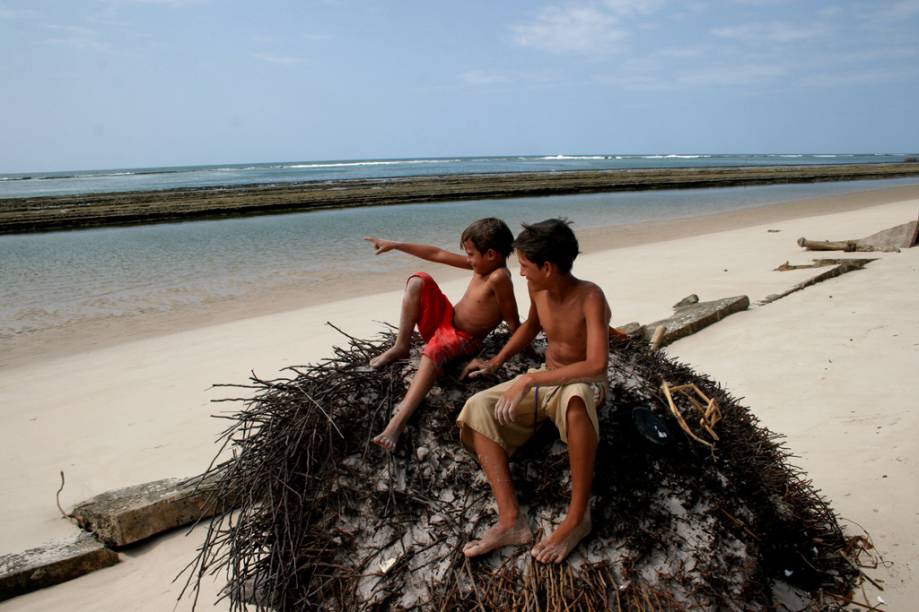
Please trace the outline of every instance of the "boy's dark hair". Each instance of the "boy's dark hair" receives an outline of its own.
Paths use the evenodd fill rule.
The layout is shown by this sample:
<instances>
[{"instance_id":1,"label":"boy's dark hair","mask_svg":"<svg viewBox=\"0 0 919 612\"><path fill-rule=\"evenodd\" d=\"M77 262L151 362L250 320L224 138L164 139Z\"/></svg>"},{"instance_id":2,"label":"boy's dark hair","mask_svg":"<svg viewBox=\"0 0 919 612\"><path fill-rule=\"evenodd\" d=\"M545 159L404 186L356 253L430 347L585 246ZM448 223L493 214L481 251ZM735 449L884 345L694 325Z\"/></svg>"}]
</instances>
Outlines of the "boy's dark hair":
<instances>
[{"instance_id":1,"label":"boy's dark hair","mask_svg":"<svg viewBox=\"0 0 919 612\"><path fill-rule=\"evenodd\" d=\"M530 260L541 267L547 261L555 264L562 273L569 273L579 252L579 245L574 233L570 227L571 222L563 218L545 220L534 224L522 224L524 228L513 243L513 248L518 249Z\"/></svg>"},{"instance_id":2,"label":"boy's dark hair","mask_svg":"<svg viewBox=\"0 0 919 612\"><path fill-rule=\"evenodd\" d=\"M512 232L502 220L495 218L483 218L472 223L463 231L460 242L461 248L468 239L482 255L491 249L507 258L513 250L513 244L514 238Z\"/></svg>"}]
</instances>

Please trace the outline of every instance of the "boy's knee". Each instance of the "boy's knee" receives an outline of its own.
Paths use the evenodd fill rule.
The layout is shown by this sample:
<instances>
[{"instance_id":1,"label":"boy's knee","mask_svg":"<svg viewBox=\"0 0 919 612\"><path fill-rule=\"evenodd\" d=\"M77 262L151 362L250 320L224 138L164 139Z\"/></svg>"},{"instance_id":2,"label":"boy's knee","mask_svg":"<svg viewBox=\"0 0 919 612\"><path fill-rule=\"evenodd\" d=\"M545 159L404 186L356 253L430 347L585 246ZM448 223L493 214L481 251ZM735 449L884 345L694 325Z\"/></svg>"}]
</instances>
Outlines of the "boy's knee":
<instances>
[{"instance_id":1,"label":"boy's knee","mask_svg":"<svg viewBox=\"0 0 919 612\"><path fill-rule=\"evenodd\" d=\"M587 408L582 398L575 396L570 399L566 411L566 421L570 424L574 420L583 419L590 420L587 412Z\"/></svg>"},{"instance_id":2,"label":"boy's knee","mask_svg":"<svg viewBox=\"0 0 919 612\"><path fill-rule=\"evenodd\" d=\"M405 294L407 295L416 296L420 294L423 285L423 281L420 277L416 276L411 276L408 280L406 284Z\"/></svg>"},{"instance_id":3,"label":"boy's knee","mask_svg":"<svg viewBox=\"0 0 919 612\"><path fill-rule=\"evenodd\" d=\"M578 431L583 434L592 435L595 439L599 437L596 425L584 401L581 397L575 396L569 400L565 416L565 421L567 436L569 439L573 432Z\"/></svg>"}]
</instances>

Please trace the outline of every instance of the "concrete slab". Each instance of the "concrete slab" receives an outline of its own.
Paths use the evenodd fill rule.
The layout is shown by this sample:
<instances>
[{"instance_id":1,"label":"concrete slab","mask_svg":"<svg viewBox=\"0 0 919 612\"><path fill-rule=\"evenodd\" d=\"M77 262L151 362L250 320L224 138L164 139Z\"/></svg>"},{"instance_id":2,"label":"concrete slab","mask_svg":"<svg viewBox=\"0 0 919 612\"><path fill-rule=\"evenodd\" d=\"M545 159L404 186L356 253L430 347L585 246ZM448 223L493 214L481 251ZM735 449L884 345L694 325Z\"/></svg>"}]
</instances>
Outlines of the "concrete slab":
<instances>
[{"instance_id":1,"label":"concrete slab","mask_svg":"<svg viewBox=\"0 0 919 612\"><path fill-rule=\"evenodd\" d=\"M663 325L665 329L659 345L664 346L688 335L693 334L731 314L747 309L749 305L749 299L746 295L725 298L713 301L701 302L680 306L671 317L646 324L643 330L644 337L650 342L656 329Z\"/></svg>"},{"instance_id":2,"label":"concrete slab","mask_svg":"<svg viewBox=\"0 0 919 612\"><path fill-rule=\"evenodd\" d=\"M81 531L75 540L53 542L19 553L0 556L0 601L70 580L99 569L113 565L119 561L117 553L107 548L91 534Z\"/></svg>"},{"instance_id":3,"label":"concrete slab","mask_svg":"<svg viewBox=\"0 0 919 612\"><path fill-rule=\"evenodd\" d=\"M72 515L84 529L92 532L107 545L118 548L143 540L153 535L193 523L200 518L212 516L220 509L210 500L210 488L203 486L197 490L191 486L183 485L188 479L169 478L111 491L101 494L74 507Z\"/></svg>"}]
</instances>

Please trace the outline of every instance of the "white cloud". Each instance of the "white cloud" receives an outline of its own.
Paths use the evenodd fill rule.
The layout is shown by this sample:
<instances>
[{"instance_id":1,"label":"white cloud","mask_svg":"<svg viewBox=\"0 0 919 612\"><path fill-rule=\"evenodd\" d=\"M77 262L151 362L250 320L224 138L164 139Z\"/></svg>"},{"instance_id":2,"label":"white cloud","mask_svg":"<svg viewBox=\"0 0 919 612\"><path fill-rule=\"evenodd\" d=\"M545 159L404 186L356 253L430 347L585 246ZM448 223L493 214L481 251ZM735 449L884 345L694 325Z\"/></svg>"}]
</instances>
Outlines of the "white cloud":
<instances>
[{"instance_id":1,"label":"white cloud","mask_svg":"<svg viewBox=\"0 0 919 612\"><path fill-rule=\"evenodd\" d=\"M111 52L111 46L107 41L101 40L95 31L81 26L62 25L54 24L43 24L44 28L60 34L44 40L46 44L60 45L69 47L80 50L91 50L103 52Z\"/></svg>"},{"instance_id":2,"label":"white cloud","mask_svg":"<svg viewBox=\"0 0 919 612\"><path fill-rule=\"evenodd\" d=\"M525 86L550 86L559 84L562 80L556 75L540 72L519 71L502 72L484 69L469 69L456 76L463 85L470 86L487 86L512 84L516 87Z\"/></svg>"},{"instance_id":3,"label":"white cloud","mask_svg":"<svg viewBox=\"0 0 919 612\"><path fill-rule=\"evenodd\" d=\"M506 75L477 69L473 69L464 72L459 75L459 79L466 84L475 85L486 85L506 83L511 81L512 79Z\"/></svg>"},{"instance_id":4,"label":"white cloud","mask_svg":"<svg viewBox=\"0 0 919 612\"><path fill-rule=\"evenodd\" d=\"M919 14L919 0L902 0L895 3L885 12L885 16L900 18L910 17Z\"/></svg>"},{"instance_id":5,"label":"white cloud","mask_svg":"<svg viewBox=\"0 0 919 612\"><path fill-rule=\"evenodd\" d=\"M254 54L255 58L265 62L282 65L292 65L304 63L306 61L304 58L293 56L278 55L267 52L258 52Z\"/></svg>"},{"instance_id":6,"label":"white cloud","mask_svg":"<svg viewBox=\"0 0 919 612\"><path fill-rule=\"evenodd\" d=\"M683 47L665 48L660 50L655 54L658 56L668 58L685 59L702 57L708 53L703 47Z\"/></svg>"},{"instance_id":7,"label":"white cloud","mask_svg":"<svg viewBox=\"0 0 919 612\"><path fill-rule=\"evenodd\" d=\"M917 75L917 70L911 68L902 70L891 69L887 70L869 70L858 72L851 72L832 74L824 74L809 76L802 79L802 84L815 87L856 86L895 82L905 82L915 79Z\"/></svg>"},{"instance_id":8,"label":"white cloud","mask_svg":"<svg viewBox=\"0 0 919 612\"><path fill-rule=\"evenodd\" d=\"M919 47L913 46L899 46L895 47L882 47L863 49L835 55L832 59L843 60L848 62L855 61L869 62L879 60L891 60L904 59L911 60L919 56Z\"/></svg>"},{"instance_id":9,"label":"white cloud","mask_svg":"<svg viewBox=\"0 0 919 612\"><path fill-rule=\"evenodd\" d=\"M718 86L751 85L761 84L766 81L786 75L786 68L776 64L741 64L737 65L729 65L711 66L706 68L687 71L677 76L677 81L683 84L693 86Z\"/></svg>"},{"instance_id":10,"label":"white cloud","mask_svg":"<svg viewBox=\"0 0 919 612\"><path fill-rule=\"evenodd\" d=\"M49 24L43 24L43 27L51 30L63 32L74 36L89 37L96 37L96 32L88 28L80 26Z\"/></svg>"},{"instance_id":11,"label":"white cloud","mask_svg":"<svg viewBox=\"0 0 919 612\"><path fill-rule=\"evenodd\" d=\"M0 19L13 20L32 18L38 15L34 10L28 9L12 9L0 6Z\"/></svg>"},{"instance_id":12,"label":"white cloud","mask_svg":"<svg viewBox=\"0 0 919 612\"><path fill-rule=\"evenodd\" d=\"M66 46L76 49L83 50L91 50L103 52L111 52L111 46L109 43L92 38L74 36L70 37L61 37L46 39L45 43L50 44Z\"/></svg>"},{"instance_id":13,"label":"white cloud","mask_svg":"<svg viewBox=\"0 0 919 612\"><path fill-rule=\"evenodd\" d=\"M672 89L674 84L671 80L663 79L656 75L636 73L628 73L624 74L600 75L594 76L595 81L611 85L623 89L641 91L658 91Z\"/></svg>"},{"instance_id":14,"label":"white cloud","mask_svg":"<svg viewBox=\"0 0 919 612\"><path fill-rule=\"evenodd\" d=\"M734 0L735 3L743 5L756 6L771 6L776 5L787 4L793 0Z\"/></svg>"},{"instance_id":15,"label":"white cloud","mask_svg":"<svg viewBox=\"0 0 919 612\"><path fill-rule=\"evenodd\" d=\"M620 24L620 20L608 10L604 10L596 6L582 5L563 7L554 6L543 9L533 22L527 24L512 26L514 43L522 46L535 47L558 53L585 53L606 51L627 37L627 32Z\"/></svg>"},{"instance_id":16,"label":"white cloud","mask_svg":"<svg viewBox=\"0 0 919 612\"><path fill-rule=\"evenodd\" d=\"M818 10L817 14L821 16L821 17L830 18L838 16L844 13L843 9L837 5L832 7L826 7Z\"/></svg>"},{"instance_id":17,"label":"white cloud","mask_svg":"<svg viewBox=\"0 0 919 612\"><path fill-rule=\"evenodd\" d=\"M138 4L144 4L159 5L175 7L183 7L197 4L201 4L207 0L126 0Z\"/></svg>"},{"instance_id":18,"label":"white cloud","mask_svg":"<svg viewBox=\"0 0 919 612\"><path fill-rule=\"evenodd\" d=\"M712 34L717 37L750 42L756 42L789 43L810 40L826 36L831 29L822 24L800 25L783 22L755 23L711 29Z\"/></svg>"},{"instance_id":19,"label":"white cloud","mask_svg":"<svg viewBox=\"0 0 919 612\"><path fill-rule=\"evenodd\" d=\"M617 13L625 15L630 14L649 14L660 9L663 4L663 0L603 0L601 5Z\"/></svg>"}]
</instances>

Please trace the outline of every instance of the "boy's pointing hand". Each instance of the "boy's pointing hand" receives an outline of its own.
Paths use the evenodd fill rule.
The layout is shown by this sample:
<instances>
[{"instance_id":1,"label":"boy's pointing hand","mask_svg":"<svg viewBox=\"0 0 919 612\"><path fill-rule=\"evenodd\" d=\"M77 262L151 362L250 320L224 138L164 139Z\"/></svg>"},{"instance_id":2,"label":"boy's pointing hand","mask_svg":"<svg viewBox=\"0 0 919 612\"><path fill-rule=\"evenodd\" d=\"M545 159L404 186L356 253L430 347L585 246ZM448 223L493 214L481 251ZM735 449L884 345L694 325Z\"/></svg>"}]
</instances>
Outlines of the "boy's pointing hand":
<instances>
[{"instance_id":1,"label":"boy's pointing hand","mask_svg":"<svg viewBox=\"0 0 919 612\"><path fill-rule=\"evenodd\" d=\"M364 240L369 242L373 245L375 252L375 256L391 250L396 246L396 242L382 239L371 236L364 236Z\"/></svg>"}]
</instances>

